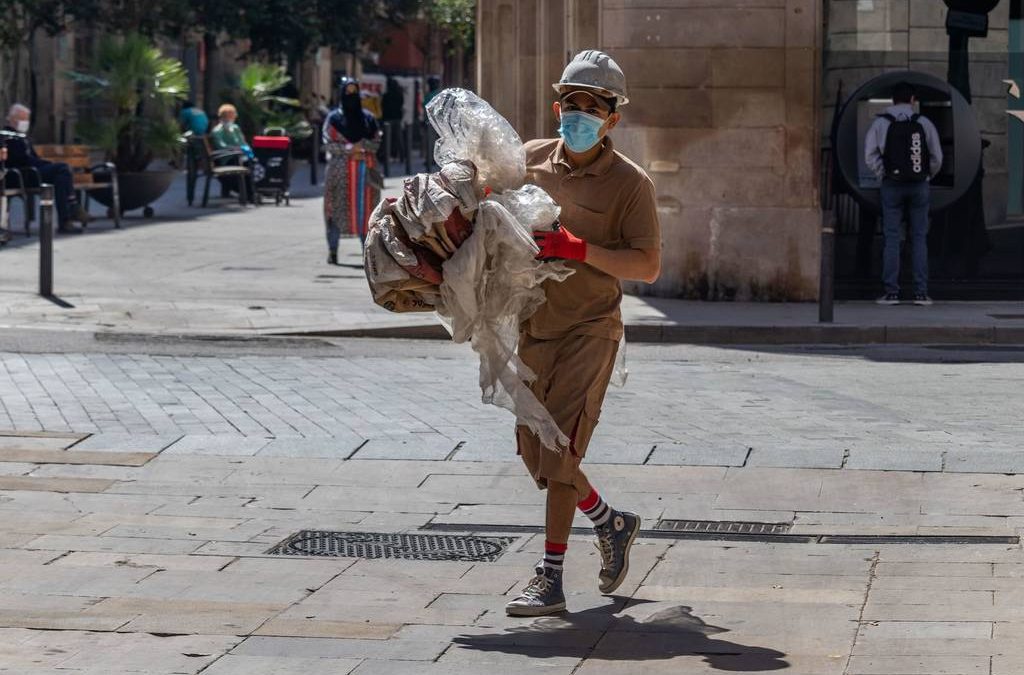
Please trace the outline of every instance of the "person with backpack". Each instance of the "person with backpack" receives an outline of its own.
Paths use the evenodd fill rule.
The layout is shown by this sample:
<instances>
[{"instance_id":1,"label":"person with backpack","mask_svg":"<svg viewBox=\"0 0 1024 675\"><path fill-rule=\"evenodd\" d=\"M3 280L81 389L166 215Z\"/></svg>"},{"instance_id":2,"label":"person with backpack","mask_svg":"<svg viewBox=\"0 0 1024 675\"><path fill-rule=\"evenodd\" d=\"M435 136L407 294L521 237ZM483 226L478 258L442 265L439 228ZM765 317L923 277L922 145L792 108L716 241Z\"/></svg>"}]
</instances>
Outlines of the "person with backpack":
<instances>
[{"instance_id":1,"label":"person with backpack","mask_svg":"<svg viewBox=\"0 0 1024 675\"><path fill-rule=\"evenodd\" d=\"M909 224L913 266L913 305L929 306L933 303L928 294L928 262L927 235L929 227L930 187L929 182L939 171L944 160L938 131L931 121L914 110L916 92L910 83L900 83L893 91L893 105L875 119L868 131L865 142L865 162L881 181L881 194L884 246L883 259L883 281L886 292L876 302L882 305L900 305L899 275L902 223L905 216Z\"/></svg>"}]
</instances>

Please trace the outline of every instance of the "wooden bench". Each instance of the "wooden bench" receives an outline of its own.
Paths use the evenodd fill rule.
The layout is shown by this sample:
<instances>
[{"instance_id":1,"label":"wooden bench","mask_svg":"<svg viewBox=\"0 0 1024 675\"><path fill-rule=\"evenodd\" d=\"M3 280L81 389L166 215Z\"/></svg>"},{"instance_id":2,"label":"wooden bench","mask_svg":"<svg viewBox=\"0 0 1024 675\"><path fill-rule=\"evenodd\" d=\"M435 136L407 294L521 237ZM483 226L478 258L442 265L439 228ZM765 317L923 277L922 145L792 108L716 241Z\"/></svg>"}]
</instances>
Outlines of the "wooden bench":
<instances>
[{"instance_id":1,"label":"wooden bench","mask_svg":"<svg viewBox=\"0 0 1024 675\"><path fill-rule=\"evenodd\" d=\"M86 145L34 145L37 154L45 161L66 163L70 167L73 178L73 188L79 195L83 207L88 211L88 196L90 192L101 190L112 192L112 205L110 211L116 227L121 228L121 213L116 166L110 162L98 161L97 151Z\"/></svg>"}]
</instances>

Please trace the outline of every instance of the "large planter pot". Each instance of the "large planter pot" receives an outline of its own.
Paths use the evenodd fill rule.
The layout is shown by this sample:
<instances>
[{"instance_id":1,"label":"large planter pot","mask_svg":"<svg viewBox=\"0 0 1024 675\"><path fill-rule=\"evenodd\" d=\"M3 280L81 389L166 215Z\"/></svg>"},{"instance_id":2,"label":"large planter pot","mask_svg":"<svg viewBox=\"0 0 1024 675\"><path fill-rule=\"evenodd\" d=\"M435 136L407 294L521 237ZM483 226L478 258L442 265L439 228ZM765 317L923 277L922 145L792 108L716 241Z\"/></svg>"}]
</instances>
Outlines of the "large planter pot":
<instances>
[{"instance_id":1,"label":"large planter pot","mask_svg":"<svg viewBox=\"0 0 1024 675\"><path fill-rule=\"evenodd\" d=\"M146 207L147 215L151 214L152 210L149 205L161 197L170 187L178 174L176 170L166 170L162 171L149 171L133 173L118 173L118 185L121 211L125 212ZM108 207L113 208L112 190L99 190L94 192L90 196L100 203Z\"/></svg>"}]
</instances>

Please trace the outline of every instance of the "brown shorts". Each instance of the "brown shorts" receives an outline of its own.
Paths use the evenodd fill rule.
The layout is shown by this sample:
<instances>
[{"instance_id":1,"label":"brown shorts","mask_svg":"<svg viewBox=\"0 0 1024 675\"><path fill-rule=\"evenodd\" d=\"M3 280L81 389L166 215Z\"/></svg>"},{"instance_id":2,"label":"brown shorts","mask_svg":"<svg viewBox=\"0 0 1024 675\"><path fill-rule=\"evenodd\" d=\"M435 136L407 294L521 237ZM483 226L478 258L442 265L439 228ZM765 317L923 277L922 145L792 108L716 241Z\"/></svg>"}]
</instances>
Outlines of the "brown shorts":
<instances>
[{"instance_id":1,"label":"brown shorts","mask_svg":"<svg viewBox=\"0 0 1024 675\"><path fill-rule=\"evenodd\" d=\"M585 454L598 421L606 391L614 368L618 345L616 341L605 338L575 334L552 340L541 340L524 333L520 338L519 356L538 376L530 388L571 441L571 447L560 454L542 448L538 437L525 426L516 428L518 451L531 474L541 488L545 488L548 480L575 485L579 465Z\"/></svg>"}]
</instances>

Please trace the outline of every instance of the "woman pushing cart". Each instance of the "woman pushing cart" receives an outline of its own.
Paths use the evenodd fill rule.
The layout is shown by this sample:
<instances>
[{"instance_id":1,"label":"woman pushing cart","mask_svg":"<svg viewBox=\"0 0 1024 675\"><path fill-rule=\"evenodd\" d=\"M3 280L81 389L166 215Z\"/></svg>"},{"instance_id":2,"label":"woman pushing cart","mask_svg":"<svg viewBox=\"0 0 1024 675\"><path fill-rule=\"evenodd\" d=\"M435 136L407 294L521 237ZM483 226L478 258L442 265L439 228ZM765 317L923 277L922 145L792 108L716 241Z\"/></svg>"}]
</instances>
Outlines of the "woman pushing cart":
<instances>
[{"instance_id":1,"label":"woman pushing cart","mask_svg":"<svg viewBox=\"0 0 1024 675\"><path fill-rule=\"evenodd\" d=\"M323 126L322 137L327 150L328 164L325 178L324 213L329 254L328 264L338 264L337 251L341 235L358 236L364 241L369 216L379 197L379 174L375 165L381 133L376 118L362 107L359 81L346 77L341 80L339 106L329 113Z\"/></svg>"}]
</instances>

